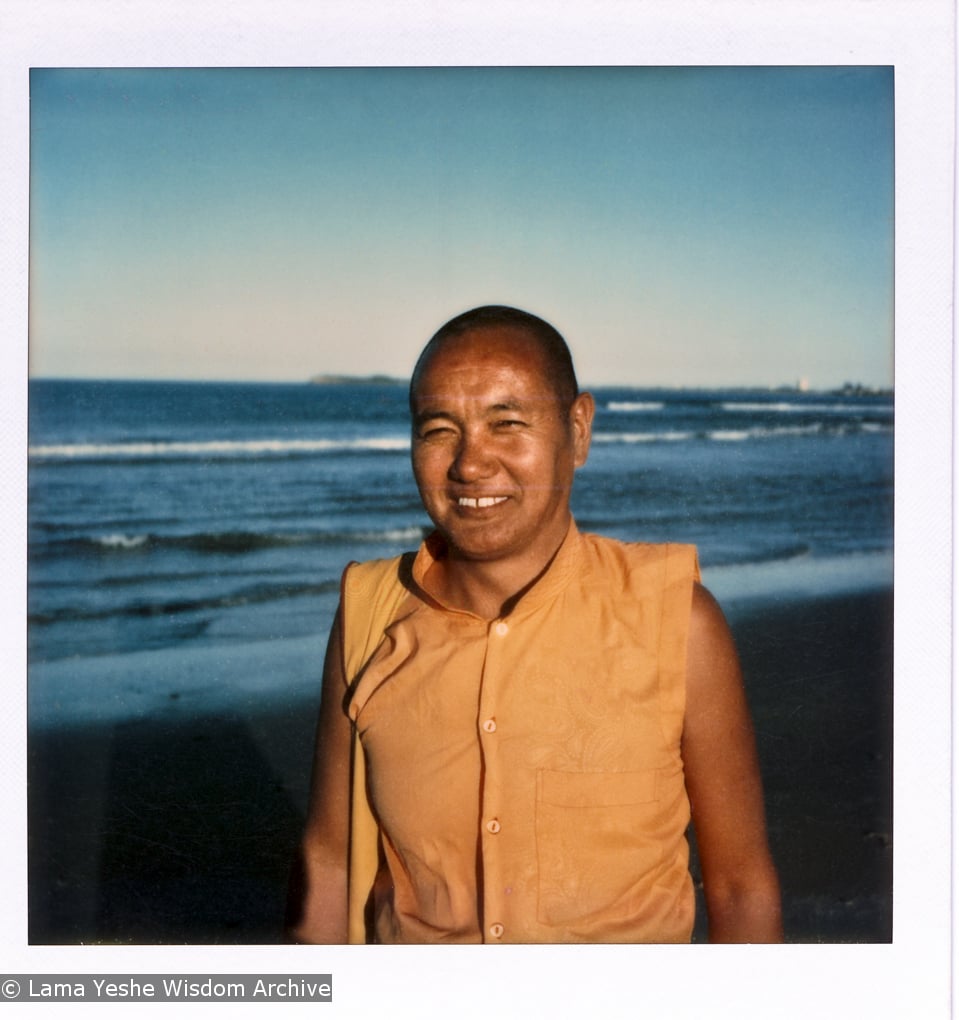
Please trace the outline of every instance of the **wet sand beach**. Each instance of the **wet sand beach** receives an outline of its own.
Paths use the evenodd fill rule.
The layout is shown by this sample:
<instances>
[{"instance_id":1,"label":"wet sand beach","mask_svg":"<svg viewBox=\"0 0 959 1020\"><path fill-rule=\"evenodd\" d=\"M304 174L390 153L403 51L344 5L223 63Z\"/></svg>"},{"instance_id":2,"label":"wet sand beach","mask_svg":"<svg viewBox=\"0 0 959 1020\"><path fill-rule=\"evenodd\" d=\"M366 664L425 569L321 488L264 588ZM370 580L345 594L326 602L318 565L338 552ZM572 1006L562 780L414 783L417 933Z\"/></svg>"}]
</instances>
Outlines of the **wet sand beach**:
<instances>
[{"instance_id":1,"label":"wet sand beach","mask_svg":"<svg viewBox=\"0 0 959 1020\"><path fill-rule=\"evenodd\" d=\"M228 709L198 710L195 699L171 690L161 711L138 718L34 729L29 738L29 937L32 944L120 943L256 944L280 942L289 866L305 810L318 690L306 695L289 683L245 696ZM764 777L770 838L782 885L788 942L884 942L892 937L892 595L887 590L778 603L759 612L740 609L730 615L745 670ZM282 660L284 669L318 673L318 664L305 656L314 643L286 651L258 645L258 656ZM151 670L164 674L177 651L128 655L148 685ZM98 669L98 659L78 660L75 669ZM701 910L695 939L705 939ZM238 654L233 669L244 669Z\"/></svg>"}]
</instances>

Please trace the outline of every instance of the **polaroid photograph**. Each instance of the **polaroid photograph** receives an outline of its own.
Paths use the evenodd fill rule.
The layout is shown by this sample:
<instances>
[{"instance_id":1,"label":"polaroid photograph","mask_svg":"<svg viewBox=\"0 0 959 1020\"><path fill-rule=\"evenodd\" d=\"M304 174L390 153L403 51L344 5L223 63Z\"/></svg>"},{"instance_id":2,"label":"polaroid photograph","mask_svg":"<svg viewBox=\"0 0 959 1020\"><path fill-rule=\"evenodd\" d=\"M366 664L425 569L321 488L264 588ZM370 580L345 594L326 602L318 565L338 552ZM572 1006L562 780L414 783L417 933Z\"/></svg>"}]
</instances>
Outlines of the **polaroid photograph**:
<instances>
[{"instance_id":1,"label":"polaroid photograph","mask_svg":"<svg viewBox=\"0 0 959 1020\"><path fill-rule=\"evenodd\" d=\"M952 285L955 44L951 5L929 0L905 11L902 4L772 5L569 5L560 10L381 8L183 8L188 34L164 4L124 13L94 5L88 23L55 3L45 28L22 7L4 65L5 193L13 211L2 306L7 333L4 536L10 705L5 722L6 873L18 877L2 915L5 999L63 1001L324 1003L348 1016L397 1002L426 1016L481 1014L493 998L518 1016L647 1010L660 1015L896 1015L905 980L929 1017L949 1013ZM369 876L345 898L326 893L330 871L358 874L358 797L373 810ZM389 562L389 583L354 595L347 564ZM707 645L697 622L696 580L715 598ZM650 594L653 573L685 556L689 564Z\"/></svg>"}]
</instances>

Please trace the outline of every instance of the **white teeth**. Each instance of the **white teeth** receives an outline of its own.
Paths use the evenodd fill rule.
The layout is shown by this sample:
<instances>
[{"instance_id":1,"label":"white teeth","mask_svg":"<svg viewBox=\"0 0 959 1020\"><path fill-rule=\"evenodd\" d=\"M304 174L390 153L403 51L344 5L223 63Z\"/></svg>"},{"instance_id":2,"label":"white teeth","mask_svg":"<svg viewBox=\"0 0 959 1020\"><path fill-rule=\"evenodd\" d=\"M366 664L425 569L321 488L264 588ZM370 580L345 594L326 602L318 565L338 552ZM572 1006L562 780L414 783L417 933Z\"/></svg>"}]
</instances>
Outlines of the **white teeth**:
<instances>
[{"instance_id":1,"label":"white teeth","mask_svg":"<svg viewBox=\"0 0 959 1020\"><path fill-rule=\"evenodd\" d=\"M481 497L479 498L461 497L457 500L459 506L474 508L483 508L493 506L505 501L509 497L503 496L497 497Z\"/></svg>"}]
</instances>

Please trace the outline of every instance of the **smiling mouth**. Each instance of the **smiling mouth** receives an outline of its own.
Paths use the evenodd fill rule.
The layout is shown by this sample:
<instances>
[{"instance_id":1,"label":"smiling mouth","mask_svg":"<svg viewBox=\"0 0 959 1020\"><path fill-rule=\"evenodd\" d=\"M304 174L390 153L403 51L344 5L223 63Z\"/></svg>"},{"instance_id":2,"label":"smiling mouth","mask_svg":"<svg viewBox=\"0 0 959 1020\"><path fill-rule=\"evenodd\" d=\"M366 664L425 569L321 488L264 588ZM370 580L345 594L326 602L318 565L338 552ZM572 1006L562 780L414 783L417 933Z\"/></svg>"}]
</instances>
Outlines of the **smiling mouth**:
<instances>
[{"instance_id":1,"label":"smiling mouth","mask_svg":"<svg viewBox=\"0 0 959 1020\"><path fill-rule=\"evenodd\" d=\"M510 497L504 496L474 497L459 497L456 504L461 507L478 508L485 508L493 506L505 501Z\"/></svg>"}]
</instances>

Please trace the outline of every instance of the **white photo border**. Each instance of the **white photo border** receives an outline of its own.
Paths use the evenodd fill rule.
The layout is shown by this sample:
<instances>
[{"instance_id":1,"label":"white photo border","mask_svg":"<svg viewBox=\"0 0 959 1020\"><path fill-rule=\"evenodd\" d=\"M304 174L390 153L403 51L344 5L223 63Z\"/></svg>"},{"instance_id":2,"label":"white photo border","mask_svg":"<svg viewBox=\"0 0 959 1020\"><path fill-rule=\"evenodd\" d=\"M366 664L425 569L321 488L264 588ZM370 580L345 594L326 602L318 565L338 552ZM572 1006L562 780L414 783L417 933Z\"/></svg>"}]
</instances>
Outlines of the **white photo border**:
<instances>
[{"instance_id":1,"label":"white photo border","mask_svg":"<svg viewBox=\"0 0 959 1020\"><path fill-rule=\"evenodd\" d=\"M954 269L955 9L950 0L769 0L765 3L680 0L504 3L366 2L142 2L7 0L0 72L0 189L4 210L0 281L2 476L0 543L3 564L5 706L0 755L0 807L6 820L0 854L7 882L0 914L0 943L4 973L333 972L334 1005L317 1007L337 1016L365 1016L378 1007L421 1016L574 1015L699 1017L704 1011L738 1017L949 1016L952 960L951 670ZM302 66L405 65L770 64L892 65L896 72L896 411L895 838L894 939L892 945L749 947L580 947L447 949L319 947L28 947L26 933L26 391L28 314L29 68L73 66Z\"/></svg>"}]
</instances>

